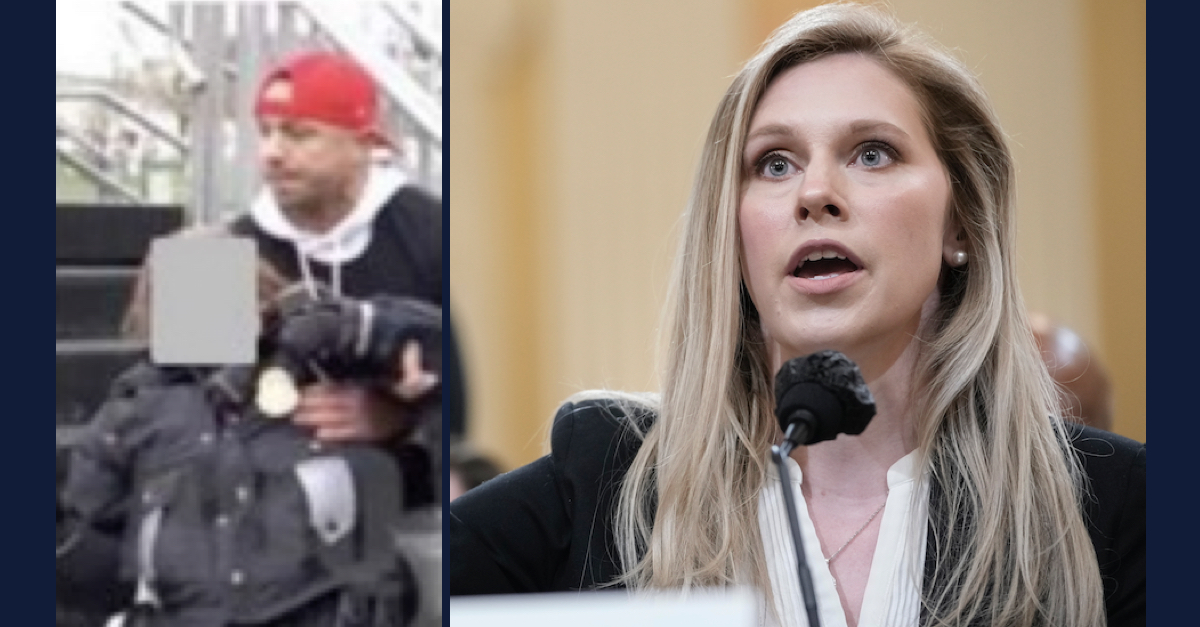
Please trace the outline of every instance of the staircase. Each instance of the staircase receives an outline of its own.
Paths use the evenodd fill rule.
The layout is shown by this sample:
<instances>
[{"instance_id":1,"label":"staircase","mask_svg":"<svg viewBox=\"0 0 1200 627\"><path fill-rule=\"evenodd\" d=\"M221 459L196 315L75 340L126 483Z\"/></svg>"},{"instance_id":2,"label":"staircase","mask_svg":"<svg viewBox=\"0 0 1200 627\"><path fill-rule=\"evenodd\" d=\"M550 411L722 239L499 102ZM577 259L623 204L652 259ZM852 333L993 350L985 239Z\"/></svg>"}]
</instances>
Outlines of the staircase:
<instances>
[{"instance_id":1,"label":"staircase","mask_svg":"<svg viewBox=\"0 0 1200 627\"><path fill-rule=\"evenodd\" d=\"M144 347L121 339L121 324L140 265L152 239L178 230L183 225L184 213L180 207L167 207L88 204L58 204L56 210L56 489L61 489L67 448L106 397L112 380L138 357ZM101 619L71 615L56 608L56 627L101 627Z\"/></svg>"},{"instance_id":2,"label":"staircase","mask_svg":"<svg viewBox=\"0 0 1200 627\"><path fill-rule=\"evenodd\" d=\"M61 205L56 208L56 424L61 436L88 419L103 399L114 376L129 366L142 347L121 339L121 324L139 268L153 238L178 230L183 225L183 212L180 208L144 206Z\"/></svg>"}]
</instances>

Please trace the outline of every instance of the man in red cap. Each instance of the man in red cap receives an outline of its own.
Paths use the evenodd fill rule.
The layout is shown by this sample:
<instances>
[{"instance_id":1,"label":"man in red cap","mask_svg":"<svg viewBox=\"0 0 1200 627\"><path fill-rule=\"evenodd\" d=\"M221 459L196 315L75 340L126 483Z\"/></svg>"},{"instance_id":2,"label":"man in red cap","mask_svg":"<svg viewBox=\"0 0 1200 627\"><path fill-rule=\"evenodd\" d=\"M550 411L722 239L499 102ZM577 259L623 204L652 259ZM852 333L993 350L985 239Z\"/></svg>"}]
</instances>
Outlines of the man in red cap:
<instances>
[{"instance_id":1,"label":"man in red cap","mask_svg":"<svg viewBox=\"0 0 1200 627\"><path fill-rule=\"evenodd\" d=\"M233 232L256 239L260 256L289 280L306 282L315 293L317 282L341 296L363 301L380 296L406 297L443 308L443 217L441 200L417 186L391 159L397 151L382 119L378 83L355 61L338 53L319 51L296 55L265 73L253 108L260 128L260 166L266 187L246 215L234 224ZM411 379L439 385L433 394L421 396L376 386L350 383L326 383L304 388L292 420L327 443L362 442L379 444L393 453L402 471L404 505L409 509L441 504L442 353L438 345L417 360L438 376ZM435 614L440 601L424 599L418 604Z\"/></svg>"},{"instance_id":2,"label":"man in red cap","mask_svg":"<svg viewBox=\"0 0 1200 627\"><path fill-rule=\"evenodd\" d=\"M339 294L359 300L385 294L415 298L443 307L442 210L440 201L411 183L407 175L384 157L394 149L380 118L380 98L375 81L357 62L334 52L309 52L294 57L266 73L254 107L261 134L260 163L266 187L247 215L234 224L234 232L257 239L261 256L289 279L322 284ZM433 418L408 415L412 411L376 390L353 386L322 385L305 390L295 421L310 428L326 440L391 441L404 438L413 425Z\"/></svg>"},{"instance_id":3,"label":"man in red cap","mask_svg":"<svg viewBox=\"0 0 1200 627\"><path fill-rule=\"evenodd\" d=\"M354 212L370 181L372 153L378 149L392 149L379 118L379 97L373 79L354 61L333 53L318 52L300 55L271 71L263 81L255 108L262 135L261 158L264 177L279 207L294 226L314 236L334 229ZM388 188L400 188L396 174L392 173Z\"/></svg>"}]
</instances>

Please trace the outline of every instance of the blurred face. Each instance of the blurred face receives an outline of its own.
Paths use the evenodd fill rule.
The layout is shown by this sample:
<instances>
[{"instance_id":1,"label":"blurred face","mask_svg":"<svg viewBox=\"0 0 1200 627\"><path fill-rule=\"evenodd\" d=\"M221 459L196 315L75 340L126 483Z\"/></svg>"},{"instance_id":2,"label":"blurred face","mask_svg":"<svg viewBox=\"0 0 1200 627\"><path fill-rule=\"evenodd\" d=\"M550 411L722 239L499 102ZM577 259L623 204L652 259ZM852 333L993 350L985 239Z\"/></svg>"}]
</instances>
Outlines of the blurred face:
<instances>
[{"instance_id":1,"label":"blurred face","mask_svg":"<svg viewBox=\"0 0 1200 627\"><path fill-rule=\"evenodd\" d=\"M368 163L369 146L353 132L320 122L300 119L268 117L259 120L260 130L260 158L264 179L280 206L291 215L303 215L327 211L345 204L356 194Z\"/></svg>"},{"instance_id":2,"label":"blurred face","mask_svg":"<svg viewBox=\"0 0 1200 627\"><path fill-rule=\"evenodd\" d=\"M772 83L755 113L743 158L746 177L739 217L743 248L743 273L777 363L825 349L840 350L857 362L869 376L895 361L917 334L927 305L935 302L943 260L960 248L956 230L948 224L951 190L948 176L925 130L918 101L905 84L873 60L857 55L837 55L788 69Z\"/></svg>"}]
</instances>

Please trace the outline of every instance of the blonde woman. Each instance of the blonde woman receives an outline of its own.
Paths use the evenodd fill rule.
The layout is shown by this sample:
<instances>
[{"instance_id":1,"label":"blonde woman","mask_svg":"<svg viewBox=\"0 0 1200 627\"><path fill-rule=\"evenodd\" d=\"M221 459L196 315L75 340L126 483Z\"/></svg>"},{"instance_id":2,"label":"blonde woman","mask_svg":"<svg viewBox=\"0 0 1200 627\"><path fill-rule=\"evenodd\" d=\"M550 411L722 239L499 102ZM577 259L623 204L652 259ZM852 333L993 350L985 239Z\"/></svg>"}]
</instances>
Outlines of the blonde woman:
<instances>
[{"instance_id":1,"label":"blonde woman","mask_svg":"<svg viewBox=\"0 0 1200 627\"><path fill-rule=\"evenodd\" d=\"M842 351L859 365L877 401L878 413L864 434L799 449L788 459L823 626L883 625L1092 626L1145 624L1145 446L1063 421L1053 382L1039 356L1014 271L1013 161L991 105L974 76L942 48L877 9L836 3L801 13L779 29L737 76L716 113L703 155L674 276L663 393L653 398L587 395L565 406L556 422L551 456L477 489L453 504L449 523L451 590L456 595L593 589L613 586L641 590L752 585L762 593L764 625L807 626L779 477L770 463L770 450L782 437L773 414L773 375L790 359L828 349Z\"/></svg>"}]
</instances>

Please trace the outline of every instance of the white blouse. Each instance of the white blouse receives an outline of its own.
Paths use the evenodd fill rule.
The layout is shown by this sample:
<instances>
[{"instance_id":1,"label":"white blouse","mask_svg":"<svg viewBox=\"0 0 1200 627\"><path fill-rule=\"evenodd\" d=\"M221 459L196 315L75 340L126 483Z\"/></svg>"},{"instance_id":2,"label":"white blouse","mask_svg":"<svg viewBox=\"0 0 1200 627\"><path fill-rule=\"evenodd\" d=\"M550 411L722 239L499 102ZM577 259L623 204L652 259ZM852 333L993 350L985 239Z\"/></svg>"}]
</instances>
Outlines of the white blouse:
<instances>
[{"instance_id":1,"label":"white blouse","mask_svg":"<svg viewBox=\"0 0 1200 627\"><path fill-rule=\"evenodd\" d=\"M927 533L913 533L914 529L926 529L928 521L928 482L917 482L914 453L898 461L888 472L889 493L858 624L875 627L914 627L918 625L921 611L920 594L925 565ZM770 613L764 611L761 624L770 627L809 627L808 619L797 571L797 562L780 478L772 459L766 485L760 497L760 522L777 614L783 624L777 623ZM801 489L803 478L799 465L788 457L791 488L795 495L804 547L812 577L822 627L847 627L846 617Z\"/></svg>"}]
</instances>

